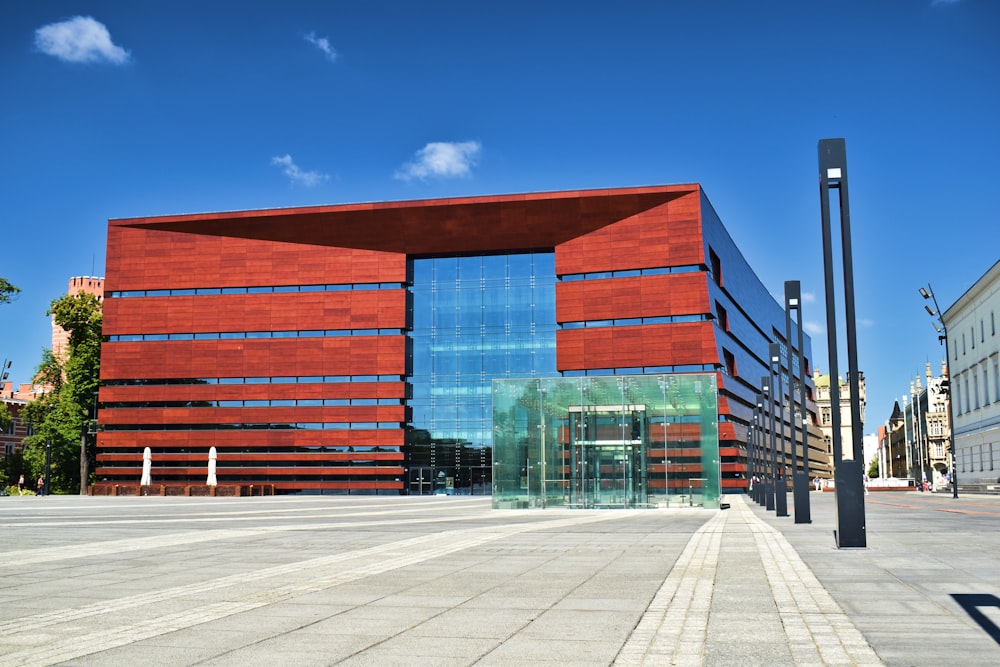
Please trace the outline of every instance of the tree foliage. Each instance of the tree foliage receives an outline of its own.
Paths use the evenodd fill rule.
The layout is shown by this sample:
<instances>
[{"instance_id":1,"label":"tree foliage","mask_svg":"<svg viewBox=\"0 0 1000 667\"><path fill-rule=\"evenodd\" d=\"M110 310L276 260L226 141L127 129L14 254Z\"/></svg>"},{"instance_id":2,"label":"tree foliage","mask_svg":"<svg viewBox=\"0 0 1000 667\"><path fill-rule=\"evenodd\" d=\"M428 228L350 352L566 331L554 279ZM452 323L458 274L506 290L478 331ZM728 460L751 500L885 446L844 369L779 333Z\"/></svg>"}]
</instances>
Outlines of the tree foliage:
<instances>
[{"instance_id":1,"label":"tree foliage","mask_svg":"<svg viewBox=\"0 0 1000 667\"><path fill-rule=\"evenodd\" d=\"M34 476L44 470L46 450L51 442L52 475L50 488L55 491L71 491L80 487L81 439L91 415L99 382L100 352L102 321L101 303L95 296L88 294L64 295L53 301L48 312L56 323L69 333L68 355L64 363L49 350L44 350L35 378L35 383L47 386L49 390L24 408L25 417L32 425L33 434L25 438L24 460ZM88 442L86 456L92 462L96 454L94 444ZM93 470L92 463L86 469Z\"/></svg>"},{"instance_id":2,"label":"tree foliage","mask_svg":"<svg viewBox=\"0 0 1000 667\"><path fill-rule=\"evenodd\" d=\"M20 289L4 278L0 277L0 304L9 303L14 300L20 292Z\"/></svg>"},{"instance_id":3,"label":"tree foliage","mask_svg":"<svg viewBox=\"0 0 1000 667\"><path fill-rule=\"evenodd\" d=\"M868 468L867 474L869 478L877 478L879 475L879 460L877 455L870 462Z\"/></svg>"}]
</instances>

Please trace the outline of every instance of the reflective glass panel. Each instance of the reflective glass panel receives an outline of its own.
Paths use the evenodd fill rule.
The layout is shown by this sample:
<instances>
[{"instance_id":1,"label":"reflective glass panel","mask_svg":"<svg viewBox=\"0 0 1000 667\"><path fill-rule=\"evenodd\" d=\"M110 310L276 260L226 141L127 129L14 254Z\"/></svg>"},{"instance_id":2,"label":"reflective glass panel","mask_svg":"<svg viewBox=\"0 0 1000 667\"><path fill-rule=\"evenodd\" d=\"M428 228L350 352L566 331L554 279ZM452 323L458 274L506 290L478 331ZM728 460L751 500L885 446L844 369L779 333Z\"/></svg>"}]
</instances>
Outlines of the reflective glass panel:
<instances>
[{"instance_id":1,"label":"reflective glass panel","mask_svg":"<svg viewBox=\"0 0 1000 667\"><path fill-rule=\"evenodd\" d=\"M574 377L495 380L492 385L493 469L493 507L499 509L560 507L582 508L704 507L718 509L720 505L720 465L718 436L716 375L709 373L597 377Z\"/></svg>"}]
</instances>

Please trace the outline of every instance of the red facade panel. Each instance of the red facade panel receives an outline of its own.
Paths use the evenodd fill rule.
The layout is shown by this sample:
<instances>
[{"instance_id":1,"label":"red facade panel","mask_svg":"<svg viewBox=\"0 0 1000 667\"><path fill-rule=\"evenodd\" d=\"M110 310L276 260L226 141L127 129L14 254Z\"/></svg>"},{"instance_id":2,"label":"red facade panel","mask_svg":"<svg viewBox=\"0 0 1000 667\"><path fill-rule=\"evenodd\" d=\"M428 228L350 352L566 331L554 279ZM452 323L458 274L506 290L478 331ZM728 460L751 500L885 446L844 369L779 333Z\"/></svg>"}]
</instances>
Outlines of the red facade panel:
<instances>
[{"instance_id":1,"label":"red facade panel","mask_svg":"<svg viewBox=\"0 0 1000 667\"><path fill-rule=\"evenodd\" d=\"M700 196L696 189L682 196L586 234L574 238L556 246L556 275L577 274L669 266L691 266L705 263L700 216Z\"/></svg>"},{"instance_id":2,"label":"red facade panel","mask_svg":"<svg viewBox=\"0 0 1000 667\"><path fill-rule=\"evenodd\" d=\"M628 327L608 327L592 329L557 330L557 368L561 371L612 368L630 368L648 366L668 366L711 365L719 363L714 334L714 325L710 322L694 322Z\"/></svg>"},{"instance_id":3,"label":"red facade panel","mask_svg":"<svg viewBox=\"0 0 1000 667\"><path fill-rule=\"evenodd\" d=\"M333 283L357 283L406 282L406 255L390 252L281 242L202 234L174 232L123 226L111 223L108 230L107 267L106 291L258 286L269 285L315 285Z\"/></svg>"},{"instance_id":4,"label":"red facade panel","mask_svg":"<svg viewBox=\"0 0 1000 667\"><path fill-rule=\"evenodd\" d=\"M256 294L109 298L104 303L105 335L196 332L273 331L391 328L401 329L406 326L406 289Z\"/></svg>"},{"instance_id":5,"label":"red facade panel","mask_svg":"<svg viewBox=\"0 0 1000 667\"><path fill-rule=\"evenodd\" d=\"M144 378L202 378L295 376L406 375L406 340L404 335L316 338L121 342L105 343L102 347L101 380Z\"/></svg>"},{"instance_id":6,"label":"red facade panel","mask_svg":"<svg viewBox=\"0 0 1000 667\"><path fill-rule=\"evenodd\" d=\"M708 278L706 272L684 273L562 282L556 284L557 322L566 322L704 314L712 312L708 294Z\"/></svg>"}]
</instances>

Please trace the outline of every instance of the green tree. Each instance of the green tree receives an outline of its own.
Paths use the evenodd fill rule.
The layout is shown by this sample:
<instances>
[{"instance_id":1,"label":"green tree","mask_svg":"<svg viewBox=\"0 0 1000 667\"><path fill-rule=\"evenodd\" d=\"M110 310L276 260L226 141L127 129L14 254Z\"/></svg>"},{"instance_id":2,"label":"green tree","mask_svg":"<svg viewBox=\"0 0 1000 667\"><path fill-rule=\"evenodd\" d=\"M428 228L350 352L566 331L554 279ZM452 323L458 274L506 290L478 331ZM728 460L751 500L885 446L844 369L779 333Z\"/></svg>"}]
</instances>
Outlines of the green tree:
<instances>
[{"instance_id":1,"label":"green tree","mask_svg":"<svg viewBox=\"0 0 1000 667\"><path fill-rule=\"evenodd\" d=\"M51 486L53 490L66 491L76 488L85 493L96 452L96 444L87 442L86 432L99 382L102 315L100 300L90 294L64 295L53 301L47 314L53 317L54 322L69 332L68 355L64 364L49 350L43 351L43 358L34 380L52 389L26 407L26 417L34 425L33 434L26 439L25 460L34 472L44 470L46 449L51 442L52 477Z\"/></svg>"},{"instance_id":2,"label":"green tree","mask_svg":"<svg viewBox=\"0 0 1000 667\"><path fill-rule=\"evenodd\" d=\"M879 475L879 463L878 456L876 456L870 461L867 474L869 478L877 478Z\"/></svg>"},{"instance_id":3,"label":"green tree","mask_svg":"<svg viewBox=\"0 0 1000 667\"><path fill-rule=\"evenodd\" d=\"M10 426L13 420L13 418L5 402L0 401L0 430L6 431Z\"/></svg>"},{"instance_id":4,"label":"green tree","mask_svg":"<svg viewBox=\"0 0 1000 667\"><path fill-rule=\"evenodd\" d=\"M20 289L12 284L4 278L0 278L0 304L10 303L11 301L15 300L20 291Z\"/></svg>"}]
</instances>

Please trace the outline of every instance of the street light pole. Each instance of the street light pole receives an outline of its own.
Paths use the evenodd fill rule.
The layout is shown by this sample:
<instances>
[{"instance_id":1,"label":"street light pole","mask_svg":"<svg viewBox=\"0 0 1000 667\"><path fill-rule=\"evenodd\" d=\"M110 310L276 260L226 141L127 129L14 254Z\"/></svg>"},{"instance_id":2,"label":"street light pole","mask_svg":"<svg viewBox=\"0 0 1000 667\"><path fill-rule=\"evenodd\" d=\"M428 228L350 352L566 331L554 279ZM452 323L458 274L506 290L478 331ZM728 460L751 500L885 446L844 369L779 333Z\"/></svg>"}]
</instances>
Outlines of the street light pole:
<instances>
[{"instance_id":1,"label":"street light pole","mask_svg":"<svg viewBox=\"0 0 1000 667\"><path fill-rule=\"evenodd\" d=\"M762 378L761 390L756 395L757 435L758 485L757 501L759 505L766 506L766 499L768 495L768 454L764 414L764 396L763 389L766 385L766 380Z\"/></svg>"},{"instance_id":2,"label":"street light pole","mask_svg":"<svg viewBox=\"0 0 1000 667\"><path fill-rule=\"evenodd\" d=\"M768 436L766 440L769 453L765 452L765 466L768 470L765 485L765 507L767 511L775 510L776 462L776 445L774 429L773 389L771 385L771 374L761 377L761 393L764 398L764 404L767 408L768 415Z\"/></svg>"},{"instance_id":3,"label":"street light pole","mask_svg":"<svg viewBox=\"0 0 1000 667\"><path fill-rule=\"evenodd\" d=\"M827 320L827 344L830 369L832 443L834 456L837 527L835 537L838 547L866 547L866 532L863 491L863 449L860 404L854 278L849 209L846 145L844 139L828 139L819 141L820 193ZM851 458L845 459L843 454L840 407L840 388L837 350L839 341L837 336L833 247L834 243L831 224L830 195L831 188L839 191L840 234L845 317L851 416Z\"/></svg>"},{"instance_id":4,"label":"street light pole","mask_svg":"<svg viewBox=\"0 0 1000 667\"><path fill-rule=\"evenodd\" d=\"M924 299L931 299L934 304L934 310L925 304L925 309L931 317L936 319L940 326L934 325L939 334L939 343L943 344L945 351L945 371L947 375L947 386L942 382L942 387L947 398L947 410L950 446L949 447L951 459L951 480L954 500L958 498L957 470L957 454L953 420L953 408L951 399L950 382L951 378L949 356L948 332L939 306L930 284L928 282L927 288L919 288L919 292Z\"/></svg>"},{"instance_id":5,"label":"street light pole","mask_svg":"<svg viewBox=\"0 0 1000 667\"><path fill-rule=\"evenodd\" d=\"M926 479L925 461L926 455L926 440L925 436L926 426L926 411L921 412L920 399L922 388L919 374L917 374L916 379L915 397L916 423L916 431L917 453L919 461L920 475L919 490L923 493Z\"/></svg>"},{"instance_id":6,"label":"street light pole","mask_svg":"<svg viewBox=\"0 0 1000 667\"><path fill-rule=\"evenodd\" d=\"M50 437L46 442L45 471L43 490L43 495L49 495L50 491L51 461L51 449L52 443Z\"/></svg>"},{"instance_id":7,"label":"street light pole","mask_svg":"<svg viewBox=\"0 0 1000 667\"><path fill-rule=\"evenodd\" d=\"M772 409L776 408L779 412L774 418L780 431L774 433L775 443L775 463L776 467L775 490L775 499L776 517L787 517L787 485L785 477L786 457L784 434L784 396L780 349L780 344L772 342L769 346L769 355L772 378L772 388L776 388L772 395ZM777 448L780 444L781 451L781 459L779 464L777 457Z\"/></svg>"},{"instance_id":8,"label":"street light pole","mask_svg":"<svg viewBox=\"0 0 1000 667\"><path fill-rule=\"evenodd\" d=\"M793 487L793 500L795 516L795 523L811 523L809 466L808 431L806 420L807 408L806 402L802 315L801 302L801 290L799 281L785 281L786 342L789 379L789 402L790 408ZM798 367L798 378L793 372L793 359L791 333L791 313L796 310L797 343L795 347ZM798 467L796 437L797 425L801 425L802 453L802 471ZM799 397L799 411L797 417L795 407L796 403L794 387L797 380Z\"/></svg>"},{"instance_id":9,"label":"street light pole","mask_svg":"<svg viewBox=\"0 0 1000 667\"><path fill-rule=\"evenodd\" d=\"M747 466L746 477L748 493L752 499L756 491L754 484L755 468L755 457L756 417L755 411L752 415L747 431Z\"/></svg>"}]
</instances>

